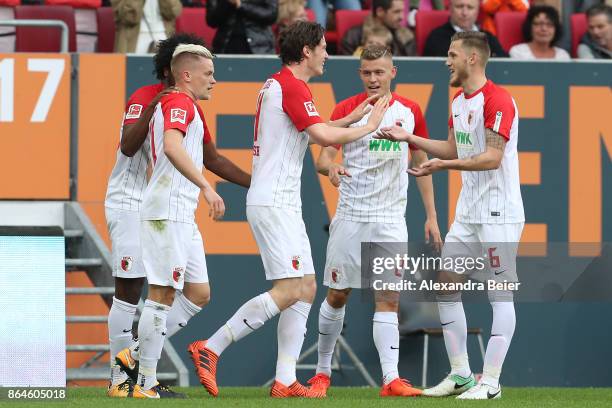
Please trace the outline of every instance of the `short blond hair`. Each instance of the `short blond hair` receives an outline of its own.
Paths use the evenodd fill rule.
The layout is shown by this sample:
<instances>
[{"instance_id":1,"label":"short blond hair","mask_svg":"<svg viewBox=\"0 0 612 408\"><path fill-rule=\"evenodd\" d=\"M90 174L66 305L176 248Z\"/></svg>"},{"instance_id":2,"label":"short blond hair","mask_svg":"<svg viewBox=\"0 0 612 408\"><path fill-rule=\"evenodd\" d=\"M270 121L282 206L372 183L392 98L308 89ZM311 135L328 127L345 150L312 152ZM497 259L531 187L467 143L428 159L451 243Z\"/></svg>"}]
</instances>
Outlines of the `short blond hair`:
<instances>
[{"instance_id":1,"label":"short blond hair","mask_svg":"<svg viewBox=\"0 0 612 408\"><path fill-rule=\"evenodd\" d=\"M179 44L174 50L170 66L171 70L173 76L176 77L176 67L179 62L180 61L186 58L195 59L198 57L201 57L212 60L214 57L212 53L205 47L201 45L193 44Z\"/></svg>"}]
</instances>

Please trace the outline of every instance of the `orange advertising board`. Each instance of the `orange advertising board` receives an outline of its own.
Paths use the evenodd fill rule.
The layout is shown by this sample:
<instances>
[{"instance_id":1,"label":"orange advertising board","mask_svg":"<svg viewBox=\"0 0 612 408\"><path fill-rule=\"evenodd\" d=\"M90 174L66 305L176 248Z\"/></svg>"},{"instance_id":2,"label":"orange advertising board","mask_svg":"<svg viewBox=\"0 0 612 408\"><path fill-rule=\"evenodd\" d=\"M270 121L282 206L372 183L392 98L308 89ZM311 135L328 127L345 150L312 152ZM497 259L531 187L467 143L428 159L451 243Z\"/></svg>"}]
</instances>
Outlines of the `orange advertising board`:
<instances>
[{"instance_id":1,"label":"orange advertising board","mask_svg":"<svg viewBox=\"0 0 612 408\"><path fill-rule=\"evenodd\" d=\"M0 145L3 155L0 165L0 199L68 199L70 191L69 169L70 163L70 85L71 62L69 55L51 54L0 54Z\"/></svg>"}]
</instances>

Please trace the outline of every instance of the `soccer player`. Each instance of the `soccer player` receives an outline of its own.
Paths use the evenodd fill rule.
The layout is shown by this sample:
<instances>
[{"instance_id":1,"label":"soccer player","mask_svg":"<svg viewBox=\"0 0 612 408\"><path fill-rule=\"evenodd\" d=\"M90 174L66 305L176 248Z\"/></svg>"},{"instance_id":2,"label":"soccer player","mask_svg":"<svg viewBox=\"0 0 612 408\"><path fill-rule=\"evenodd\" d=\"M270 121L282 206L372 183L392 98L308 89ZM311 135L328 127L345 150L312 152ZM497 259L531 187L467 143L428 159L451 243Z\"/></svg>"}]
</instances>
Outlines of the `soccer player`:
<instances>
[{"instance_id":1,"label":"soccer player","mask_svg":"<svg viewBox=\"0 0 612 408\"><path fill-rule=\"evenodd\" d=\"M210 99L212 89L215 83L212 55L203 45L181 44L175 48L171 64L171 70L179 92L165 95L156 106L149 133L153 170L150 181L145 190L140 213L141 225L142 259L148 282L148 295L139 323L140 357L138 379L133 392L134 398L175 398L177 394L160 387L156 377L156 367L161 354L167 330L166 321L177 290L182 292L185 282L189 282L190 286L199 287L201 293L209 294L210 290L201 235L194 220L199 195L201 191L210 208L210 215L216 220L223 216L225 209L223 201L202 174L203 153L205 140L210 137L197 101Z\"/></svg>"},{"instance_id":2,"label":"soccer player","mask_svg":"<svg viewBox=\"0 0 612 408\"><path fill-rule=\"evenodd\" d=\"M340 146L325 147L318 158L317 168L320 173L327 175L335 186L341 188L336 214L331 222L325 270L324 284L329 287L326 298L321 305L319 313L318 362L315 376L309 381L311 387L325 394L330 384L332 354L343 327L345 307L352 288L362 288L361 263L361 242L408 242L408 237L405 219L408 182L409 146L403 143L376 140L374 133L342 147L343 165L333 163ZM365 91L338 103L331 117L333 124L355 127L363 125L368 118L368 114L356 122L349 115L356 107L365 108L372 96L389 95L390 105L383 118L382 126L398 125L421 138L428 138L428 133L425 120L418 104L391 91L391 84L398 70L393 64L391 51L386 46L370 45L361 52L359 72ZM383 378L380 396L415 396L421 394L421 390L414 388L405 380L400 378L398 373L399 343L398 319L399 291L376 291L373 321L373 339L379 354ZM441 240L436 218L433 189L431 177L424 177L416 180L426 210L425 237L439 244ZM427 154L410 144L411 166L417 166L427 161ZM382 148L380 143L386 143L388 148Z\"/></svg>"},{"instance_id":3,"label":"soccer player","mask_svg":"<svg viewBox=\"0 0 612 408\"><path fill-rule=\"evenodd\" d=\"M142 87L135 91L128 100L125 111L120 144L116 154L116 163L109 179L105 205L106 217L112 244L112 271L115 278L115 294L108 320L110 351L111 377L107 394L112 397L128 397L132 393L137 374L138 344L132 341L132 327L145 276L140 253L140 220L139 213L146 182L146 175L150 146L145 141L154 109L162 96L172 90L167 88L174 84L170 69L172 55L178 44L205 45L201 38L187 34L176 34L161 42L154 57L155 73L160 82ZM177 296L167 321L168 337L186 325L189 319L200 311L210 297L198 287L192 287L187 283L183 292ZM250 186L250 176L217 152L214 143L208 138L204 148L204 160L208 169L224 179L246 187Z\"/></svg>"},{"instance_id":4,"label":"soccer player","mask_svg":"<svg viewBox=\"0 0 612 408\"><path fill-rule=\"evenodd\" d=\"M307 84L311 77L323 75L324 63L328 57L323 26L309 22L297 22L282 32L280 40L280 56L283 65L281 70L265 82L259 94L255 119L254 134L252 183L247 196L247 217L261 254L267 280L272 281L272 289L249 300L209 339L194 342L189 347L200 381L211 395L217 396L216 367L219 356L228 346L261 327L264 323L280 313L278 325L278 356L276 368L276 380L271 390L271 397L318 397L323 396L300 384L296 379L295 366L306 334L306 322L316 290L310 246L301 213L300 182L304 157L309 141L325 146L351 142L377 130L389 101L387 96L381 97L374 106L367 122L360 127L340 128L327 125L320 117Z\"/></svg>"},{"instance_id":5,"label":"soccer player","mask_svg":"<svg viewBox=\"0 0 612 408\"><path fill-rule=\"evenodd\" d=\"M518 138L518 112L514 101L509 93L486 78L485 69L490 53L485 34L474 32L460 32L453 36L446 63L450 71L450 85L463 88L453 98L447 141L437 141L416 137L398 126L380 129L380 136L392 140L412 143L436 157L409 171L416 176L427 176L436 171L447 169L462 170L462 187L456 209L456 217L447 235L442 253L442 259L460 257L481 257L485 253L488 259L487 272L490 276L512 282L517 281L516 266L516 254L524 223L524 212L520 188L517 146ZM445 396L459 394L458 399L492 399L501 397L500 377L502 366L514 332L516 319L512 291L497 290L488 292L493 311L492 333L487 346L482 378L477 385L469 365L466 345L467 325L460 292L448 291L438 294L438 305L445 343L451 366L451 373L435 387L424 390L423 394L429 396ZM453 272L441 272L440 279L445 282L456 282L462 280L463 276Z\"/></svg>"}]
</instances>

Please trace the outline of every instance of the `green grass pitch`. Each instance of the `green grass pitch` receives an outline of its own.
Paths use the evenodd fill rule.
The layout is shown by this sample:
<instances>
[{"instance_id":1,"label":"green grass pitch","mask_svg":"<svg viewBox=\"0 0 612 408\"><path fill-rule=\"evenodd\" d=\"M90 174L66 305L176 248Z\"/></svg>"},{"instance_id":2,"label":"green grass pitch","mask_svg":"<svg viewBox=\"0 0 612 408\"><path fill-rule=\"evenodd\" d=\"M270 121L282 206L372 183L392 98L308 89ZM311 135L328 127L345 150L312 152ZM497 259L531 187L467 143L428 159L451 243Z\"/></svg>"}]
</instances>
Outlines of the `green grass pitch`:
<instances>
[{"instance_id":1,"label":"green grass pitch","mask_svg":"<svg viewBox=\"0 0 612 408\"><path fill-rule=\"evenodd\" d=\"M152 401L115 399L107 398L103 388L69 388L68 397L65 401L9 402L0 400L0 406L24 407L29 406L67 406L84 408L151 407L226 407L251 407L255 408L272 407L295 407L310 406L347 408L368 407L430 407L485 406L526 408L531 407L543 408L586 407L591 408L612 406L612 388L502 388L503 396L501 400L481 401L462 401L451 398L437 399L420 397L416 398L378 398L378 389L368 388L338 387L330 389L328 397L323 400L289 399L276 400L269 397L267 389L252 387L221 387L219 398L211 398L202 387L180 388L175 390L187 393L189 400L162 400Z\"/></svg>"}]
</instances>

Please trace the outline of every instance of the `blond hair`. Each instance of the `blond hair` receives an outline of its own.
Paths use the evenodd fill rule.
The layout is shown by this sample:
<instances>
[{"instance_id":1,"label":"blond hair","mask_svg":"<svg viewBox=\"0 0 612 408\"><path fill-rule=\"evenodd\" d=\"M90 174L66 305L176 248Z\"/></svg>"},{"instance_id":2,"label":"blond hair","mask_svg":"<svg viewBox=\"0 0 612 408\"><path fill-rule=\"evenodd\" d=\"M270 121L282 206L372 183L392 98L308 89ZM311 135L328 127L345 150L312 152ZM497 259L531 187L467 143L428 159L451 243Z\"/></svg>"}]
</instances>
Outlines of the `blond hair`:
<instances>
[{"instance_id":1,"label":"blond hair","mask_svg":"<svg viewBox=\"0 0 612 408\"><path fill-rule=\"evenodd\" d=\"M176 71L178 63L185 58L196 59L197 57L201 57L212 60L214 57L212 53L205 47L200 45L194 44L179 44L174 50L170 66L172 75L176 77Z\"/></svg>"}]
</instances>

